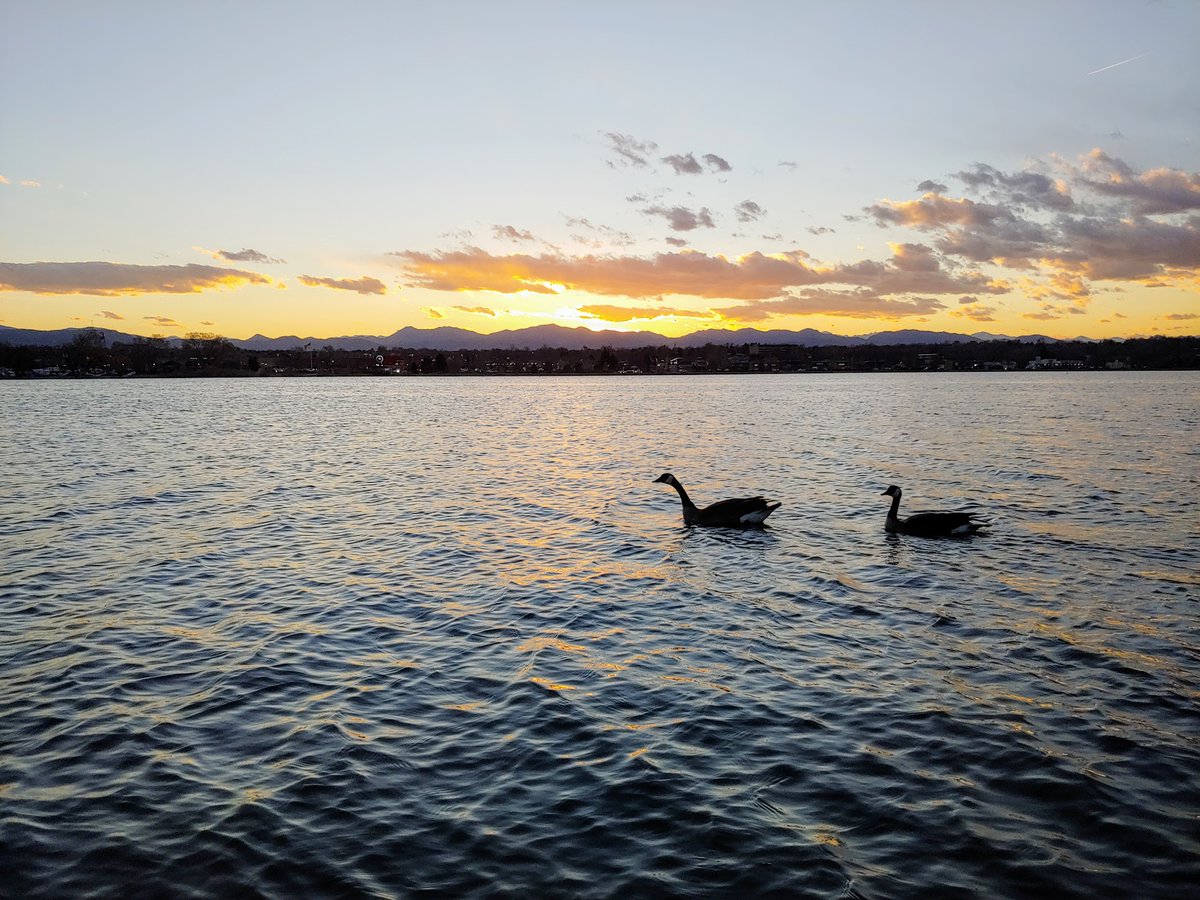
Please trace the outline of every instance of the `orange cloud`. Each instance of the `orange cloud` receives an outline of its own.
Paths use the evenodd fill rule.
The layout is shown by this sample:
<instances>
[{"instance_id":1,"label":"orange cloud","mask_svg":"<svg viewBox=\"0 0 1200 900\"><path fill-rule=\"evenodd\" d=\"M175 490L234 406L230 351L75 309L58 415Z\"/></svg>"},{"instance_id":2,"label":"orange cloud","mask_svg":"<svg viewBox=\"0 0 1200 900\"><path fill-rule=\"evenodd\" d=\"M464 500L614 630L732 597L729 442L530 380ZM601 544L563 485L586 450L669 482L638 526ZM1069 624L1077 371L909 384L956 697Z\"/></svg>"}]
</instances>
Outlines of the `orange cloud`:
<instances>
[{"instance_id":1,"label":"orange cloud","mask_svg":"<svg viewBox=\"0 0 1200 900\"><path fill-rule=\"evenodd\" d=\"M1013 215L1002 207L976 202L966 198L952 199L931 192L926 194L919 200L898 202L883 200L866 209L880 225L896 225L926 229L944 228L952 225L976 227L989 225L998 220L1013 220Z\"/></svg>"},{"instance_id":2,"label":"orange cloud","mask_svg":"<svg viewBox=\"0 0 1200 900\"><path fill-rule=\"evenodd\" d=\"M949 311L949 315L974 321L981 322L991 322L996 321L995 316L996 308L980 304L974 304Z\"/></svg>"},{"instance_id":3,"label":"orange cloud","mask_svg":"<svg viewBox=\"0 0 1200 900\"><path fill-rule=\"evenodd\" d=\"M754 301L738 306L713 310L723 318L734 321L753 322L785 315L820 315L859 318L897 319L912 316L925 316L945 308L943 303L933 298L916 298L909 300L894 300L870 290L844 292L820 289L805 291L803 295L792 296L779 300Z\"/></svg>"},{"instance_id":4,"label":"orange cloud","mask_svg":"<svg viewBox=\"0 0 1200 900\"><path fill-rule=\"evenodd\" d=\"M254 272L196 264L148 266L91 261L78 262L0 263L0 291L58 295L77 294L104 296L123 296L162 293L173 294L199 293L207 290L237 287L247 284L272 284L271 279Z\"/></svg>"},{"instance_id":5,"label":"orange cloud","mask_svg":"<svg viewBox=\"0 0 1200 900\"><path fill-rule=\"evenodd\" d=\"M440 253L405 251L389 254L401 258L414 286L443 291L490 291L500 293L532 292L551 294L566 289L599 295L647 299L673 295L732 300L762 300L780 297L789 288L822 284L847 284L867 287L878 293L1002 293L1009 288L974 272L954 275L942 269L921 245L904 245L900 259L908 264L909 271L896 264L868 261L824 269L811 264L800 250L771 256L756 252L734 259L687 250L644 257L590 255L571 257L558 254L494 256L478 248Z\"/></svg>"}]
</instances>

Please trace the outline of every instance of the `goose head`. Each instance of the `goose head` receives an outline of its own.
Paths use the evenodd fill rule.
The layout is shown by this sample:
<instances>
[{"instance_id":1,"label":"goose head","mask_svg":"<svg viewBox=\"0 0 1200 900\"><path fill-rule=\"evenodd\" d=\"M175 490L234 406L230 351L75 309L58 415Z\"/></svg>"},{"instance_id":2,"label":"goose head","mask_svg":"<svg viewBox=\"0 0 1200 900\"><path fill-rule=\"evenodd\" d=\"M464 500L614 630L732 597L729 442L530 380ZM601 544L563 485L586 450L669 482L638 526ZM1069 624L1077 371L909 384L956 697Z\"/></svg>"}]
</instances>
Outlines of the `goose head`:
<instances>
[{"instance_id":1,"label":"goose head","mask_svg":"<svg viewBox=\"0 0 1200 900\"><path fill-rule=\"evenodd\" d=\"M895 485L891 485L881 494L894 497L900 497L902 493L901 488Z\"/></svg>"},{"instance_id":2,"label":"goose head","mask_svg":"<svg viewBox=\"0 0 1200 900\"><path fill-rule=\"evenodd\" d=\"M676 479L671 473L665 473L654 479L654 483L665 483L673 485L679 484Z\"/></svg>"}]
</instances>

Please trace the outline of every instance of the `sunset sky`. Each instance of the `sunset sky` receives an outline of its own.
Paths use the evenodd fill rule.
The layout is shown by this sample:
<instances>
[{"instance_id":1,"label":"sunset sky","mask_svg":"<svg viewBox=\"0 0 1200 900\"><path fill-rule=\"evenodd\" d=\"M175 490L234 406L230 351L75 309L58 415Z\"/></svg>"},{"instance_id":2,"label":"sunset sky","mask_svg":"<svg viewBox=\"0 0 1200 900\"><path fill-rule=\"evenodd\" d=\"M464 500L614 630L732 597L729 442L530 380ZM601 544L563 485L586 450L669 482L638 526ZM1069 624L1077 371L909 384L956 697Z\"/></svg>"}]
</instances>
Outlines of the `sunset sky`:
<instances>
[{"instance_id":1,"label":"sunset sky","mask_svg":"<svg viewBox=\"0 0 1200 900\"><path fill-rule=\"evenodd\" d=\"M136 334L386 335L404 326L454 325L482 332L547 323L682 334L705 328L816 328L849 335L904 328L1065 337L1200 333L1200 8L1197 2L664 2L75 2L0 0L0 325L46 329L93 324Z\"/></svg>"}]
</instances>

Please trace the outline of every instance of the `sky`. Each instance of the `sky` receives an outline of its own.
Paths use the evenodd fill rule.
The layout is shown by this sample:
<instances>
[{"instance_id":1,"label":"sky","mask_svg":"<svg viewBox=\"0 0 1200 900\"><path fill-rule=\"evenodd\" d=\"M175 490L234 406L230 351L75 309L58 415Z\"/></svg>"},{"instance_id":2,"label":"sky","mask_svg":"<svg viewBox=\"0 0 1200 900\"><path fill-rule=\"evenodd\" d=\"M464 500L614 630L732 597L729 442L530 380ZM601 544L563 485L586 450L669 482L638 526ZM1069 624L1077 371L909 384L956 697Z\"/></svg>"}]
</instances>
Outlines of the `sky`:
<instances>
[{"instance_id":1,"label":"sky","mask_svg":"<svg viewBox=\"0 0 1200 900\"><path fill-rule=\"evenodd\" d=\"M0 325L44 329L94 325L142 335L388 335L403 327L457 326L484 333L541 324L653 331L672 337L707 328L809 328L854 335L900 329L1103 337L1200 334L1200 5L1196 0L1008 2L566 2L366 2L0 0Z\"/></svg>"}]
</instances>

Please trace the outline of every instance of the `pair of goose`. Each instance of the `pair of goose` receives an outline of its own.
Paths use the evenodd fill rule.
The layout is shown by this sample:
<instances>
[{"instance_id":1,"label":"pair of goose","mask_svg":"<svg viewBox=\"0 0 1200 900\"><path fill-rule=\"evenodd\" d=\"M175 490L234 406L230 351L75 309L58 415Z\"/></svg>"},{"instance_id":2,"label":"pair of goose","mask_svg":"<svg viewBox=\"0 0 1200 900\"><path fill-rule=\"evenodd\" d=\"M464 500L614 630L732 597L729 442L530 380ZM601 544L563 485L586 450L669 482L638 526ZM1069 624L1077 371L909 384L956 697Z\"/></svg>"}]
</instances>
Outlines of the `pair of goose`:
<instances>
[{"instance_id":1,"label":"pair of goose","mask_svg":"<svg viewBox=\"0 0 1200 900\"><path fill-rule=\"evenodd\" d=\"M670 473L665 473L655 479L655 483L666 483L675 488L681 499L684 524L717 527L741 527L761 524L781 503L772 503L759 496L723 500L703 508L696 507L679 481ZM959 512L937 512L921 513L901 519L898 514L902 489L892 484L882 493L893 498L885 523L885 531L928 537L968 535L983 528L982 523L974 521L974 514Z\"/></svg>"}]
</instances>

